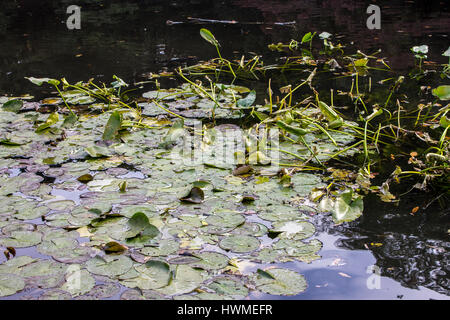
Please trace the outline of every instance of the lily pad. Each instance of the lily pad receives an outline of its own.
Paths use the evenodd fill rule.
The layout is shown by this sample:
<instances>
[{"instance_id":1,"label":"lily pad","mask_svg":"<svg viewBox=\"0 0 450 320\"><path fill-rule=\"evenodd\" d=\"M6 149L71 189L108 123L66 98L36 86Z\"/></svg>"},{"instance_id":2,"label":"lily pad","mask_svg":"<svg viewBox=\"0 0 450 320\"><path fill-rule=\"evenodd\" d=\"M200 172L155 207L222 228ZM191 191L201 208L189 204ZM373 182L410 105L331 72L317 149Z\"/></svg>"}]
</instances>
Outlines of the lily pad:
<instances>
[{"instance_id":1,"label":"lily pad","mask_svg":"<svg viewBox=\"0 0 450 320\"><path fill-rule=\"evenodd\" d=\"M242 299L247 296L248 296L249 292L248 288L243 283L242 279L235 279L231 277L226 277L222 276L214 279L211 283L206 286L211 289L217 293L217 294L230 296L236 299Z\"/></svg>"},{"instance_id":2,"label":"lily pad","mask_svg":"<svg viewBox=\"0 0 450 320\"><path fill-rule=\"evenodd\" d=\"M106 276L111 277L115 277L124 274L132 268L133 263L131 259L125 256L109 256L101 257L97 256L86 262L86 266L88 271L94 274Z\"/></svg>"},{"instance_id":3,"label":"lily pad","mask_svg":"<svg viewBox=\"0 0 450 320\"><path fill-rule=\"evenodd\" d=\"M265 293L273 295L296 295L306 290L307 286L306 280L303 276L292 270L279 268L273 269L266 269L264 272L268 273L271 276L265 276L261 273L255 273L251 278L252 282L253 282L257 289Z\"/></svg>"},{"instance_id":4,"label":"lily pad","mask_svg":"<svg viewBox=\"0 0 450 320\"><path fill-rule=\"evenodd\" d=\"M446 100L450 100L450 85L442 85L432 90L432 94L441 100L448 101Z\"/></svg>"},{"instance_id":5,"label":"lily pad","mask_svg":"<svg viewBox=\"0 0 450 320\"><path fill-rule=\"evenodd\" d=\"M22 277L19 276L14 274L0 274L0 297L9 296L14 294L24 289L25 285L25 282Z\"/></svg>"},{"instance_id":6,"label":"lily pad","mask_svg":"<svg viewBox=\"0 0 450 320\"><path fill-rule=\"evenodd\" d=\"M38 244L41 242L42 236L40 233L31 231L14 231L7 237L0 238L0 246L9 247L21 248L30 247Z\"/></svg>"},{"instance_id":7,"label":"lily pad","mask_svg":"<svg viewBox=\"0 0 450 320\"><path fill-rule=\"evenodd\" d=\"M206 270L219 270L224 268L228 265L228 261L229 259L226 255L216 252L211 252L203 251L205 252L198 253L193 255L201 260L190 264L193 267L200 268Z\"/></svg>"},{"instance_id":8,"label":"lily pad","mask_svg":"<svg viewBox=\"0 0 450 320\"><path fill-rule=\"evenodd\" d=\"M231 235L226 237L225 237L220 241L219 245L222 249L239 253L244 253L254 251L260 247L260 241L256 238L252 236L244 235Z\"/></svg>"},{"instance_id":9,"label":"lily pad","mask_svg":"<svg viewBox=\"0 0 450 320\"><path fill-rule=\"evenodd\" d=\"M90 273L86 270L80 270L78 266L78 268L70 268L70 266L66 276L66 281L61 289L70 293L74 297L84 294L90 291L95 285L95 280ZM71 265L72 267L77 265Z\"/></svg>"},{"instance_id":10,"label":"lily pad","mask_svg":"<svg viewBox=\"0 0 450 320\"><path fill-rule=\"evenodd\" d=\"M171 280L169 285L156 290L161 293L167 295L178 295L185 294L191 292L200 286L204 280L202 271L200 271L186 265L178 265L173 275L173 279Z\"/></svg>"},{"instance_id":11,"label":"lily pad","mask_svg":"<svg viewBox=\"0 0 450 320\"><path fill-rule=\"evenodd\" d=\"M160 261L150 260L146 264L135 267L135 270L138 272L139 276L134 278L126 279L121 281L122 285L131 288L137 287L143 290L157 289L168 285L171 279L170 269L168 264Z\"/></svg>"},{"instance_id":12,"label":"lily pad","mask_svg":"<svg viewBox=\"0 0 450 320\"><path fill-rule=\"evenodd\" d=\"M312 236L315 232L315 228L313 224L309 222L305 221L285 221L281 222L277 222L273 223L273 228L269 232L276 233L280 233L278 237L290 239L294 239L299 240L308 238Z\"/></svg>"}]
</instances>

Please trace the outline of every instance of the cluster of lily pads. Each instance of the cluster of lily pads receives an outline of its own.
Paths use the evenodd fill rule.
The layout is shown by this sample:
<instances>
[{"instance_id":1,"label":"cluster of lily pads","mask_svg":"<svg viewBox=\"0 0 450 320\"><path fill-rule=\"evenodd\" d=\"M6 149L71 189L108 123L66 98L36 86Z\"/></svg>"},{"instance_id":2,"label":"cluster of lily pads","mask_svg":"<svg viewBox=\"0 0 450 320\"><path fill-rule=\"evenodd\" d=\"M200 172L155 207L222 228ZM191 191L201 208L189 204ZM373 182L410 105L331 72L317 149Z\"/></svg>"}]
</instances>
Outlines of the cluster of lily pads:
<instances>
[{"instance_id":1,"label":"cluster of lily pads","mask_svg":"<svg viewBox=\"0 0 450 320\"><path fill-rule=\"evenodd\" d=\"M216 99L221 104L215 108L193 84L185 84L178 89L153 91L143 94L148 101L139 104L139 111L116 104L90 103L88 111L78 112L75 119L70 120L71 112L82 107L88 97L62 101L57 98L45 99L39 103L27 102L20 99L3 98L0 113L0 244L6 256L0 266L0 297L20 293L22 299L99 299L117 297L124 299L241 299L256 291L274 295L297 295L308 287L305 278L298 272L282 267L282 263L293 261L308 263L320 257L321 242L312 238L316 228L307 218L319 210L309 199L311 191L326 186L319 175L299 172L294 169L287 175L283 171L259 164L219 165L206 161L200 165L183 165L169 154L182 144L183 136L175 133L177 127L189 129L189 119L211 117L213 108L217 118L242 115L254 101L251 90L236 86L217 86ZM223 141L208 139L213 131L241 129L234 125L205 126L201 143L204 149L218 149ZM279 160L294 163L300 153L307 156L309 151L302 144L281 143L280 148L286 149ZM329 142L330 137L324 134L305 138L313 148L333 153L340 146ZM332 136L342 146L349 142L347 135L337 132ZM155 107L155 103L164 105L163 109ZM180 124L180 113L186 119Z\"/></svg>"}]
</instances>

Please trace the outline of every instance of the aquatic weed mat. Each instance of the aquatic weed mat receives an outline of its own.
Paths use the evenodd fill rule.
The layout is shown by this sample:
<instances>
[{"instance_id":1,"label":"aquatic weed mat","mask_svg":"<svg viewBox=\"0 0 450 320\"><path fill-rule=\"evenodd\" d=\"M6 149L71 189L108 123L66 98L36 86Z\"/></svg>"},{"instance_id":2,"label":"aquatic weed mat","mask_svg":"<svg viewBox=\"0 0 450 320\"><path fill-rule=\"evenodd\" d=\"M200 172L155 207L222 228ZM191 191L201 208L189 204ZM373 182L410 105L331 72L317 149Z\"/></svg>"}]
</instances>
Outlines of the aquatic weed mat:
<instances>
[{"instance_id":1,"label":"aquatic weed mat","mask_svg":"<svg viewBox=\"0 0 450 320\"><path fill-rule=\"evenodd\" d=\"M111 297L125 299L241 299L257 290L272 295L297 295L307 288L307 280L296 271L283 267L284 262L296 261L307 263L320 258L321 242L314 239L315 227L308 220L308 215L317 211L307 198L314 188L324 186L320 175L300 172L293 173L289 184L281 179L277 172L264 165L238 166L215 162L214 152L209 152L204 163L191 165L180 163L176 147L182 140L174 131L174 120L145 117L146 128L128 128L118 140L104 141L105 128L119 111L123 122L133 119L134 111L124 108L97 113L93 112L81 114L73 125L67 126L67 116L24 110L17 112L0 110L1 133L0 222L0 245L9 259L0 265L0 295L28 299L103 299ZM216 150L223 141L202 139L204 150ZM219 125L209 130L239 130L236 125ZM91 105L91 112L98 106Z\"/></svg>"}]
</instances>

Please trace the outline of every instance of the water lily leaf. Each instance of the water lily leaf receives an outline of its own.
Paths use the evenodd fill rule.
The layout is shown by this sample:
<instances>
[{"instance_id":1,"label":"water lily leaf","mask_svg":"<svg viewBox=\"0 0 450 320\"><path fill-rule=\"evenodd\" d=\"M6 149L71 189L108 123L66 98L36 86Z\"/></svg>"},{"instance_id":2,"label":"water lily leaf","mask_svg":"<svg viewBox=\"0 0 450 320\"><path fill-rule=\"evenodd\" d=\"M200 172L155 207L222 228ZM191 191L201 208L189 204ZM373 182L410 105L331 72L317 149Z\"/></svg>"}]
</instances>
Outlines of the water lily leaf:
<instances>
[{"instance_id":1,"label":"water lily leaf","mask_svg":"<svg viewBox=\"0 0 450 320\"><path fill-rule=\"evenodd\" d=\"M229 277L218 277L213 280L207 287L211 289L217 293L217 294L230 296L236 299L242 299L248 295L249 291L245 286L242 281L243 280L239 280Z\"/></svg>"},{"instance_id":2,"label":"water lily leaf","mask_svg":"<svg viewBox=\"0 0 450 320\"><path fill-rule=\"evenodd\" d=\"M362 214L363 210L363 202L362 197L358 197L357 199L353 201L349 199L342 195L336 201L333 213L333 220L337 223L348 221L352 221L358 218Z\"/></svg>"},{"instance_id":3,"label":"water lily leaf","mask_svg":"<svg viewBox=\"0 0 450 320\"><path fill-rule=\"evenodd\" d=\"M125 286L131 288L137 287L143 290L157 289L168 285L171 279L171 275L170 268L168 264L164 262L155 260L149 260L145 265L141 265L136 267L135 268L139 275L138 277L122 280L121 283Z\"/></svg>"},{"instance_id":4,"label":"water lily leaf","mask_svg":"<svg viewBox=\"0 0 450 320\"><path fill-rule=\"evenodd\" d=\"M263 278L268 279L274 280L275 278L274 276L267 272L261 269L258 269L257 272L257 274Z\"/></svg>"},{"instance_id":5,"label":"water lily leaf","mask_svg":"<svg viewBox=\"0 0 450 320\"><path fill-rule=\"evenodd\" d=\"M149 240L155 237L159 234L159 230L153 225L149 223L149 219L145 214L141 212L136 212L128 221L128 225L131 227L127 234L127 238L132 238L139 235L148 237Z\"/></svg>"},{"instance_id":6,"label":"water lily leaf","mask_svg":"<svg viewBox=\"0 0 450 320\"><path fill-rule=\"evenodd\" d=\"M270 277L262 275L261 273L257 273L252 276L251 279L258 290L273 295L296 295L302 292L307 289L307 284L305 278L301 275L291 270L279 268L273 269L266 269L264 272L270 275Z\"/></svg>"},{"instance_id":7,"label":"water lily leaf","mask_svg":"<svg viewBox=\"0 0 450 320\"><path fill-rule=\"evenodd\" d=\"M20 210L13 216L17 219L24 220L31 220L44 216L49 212L48 208L44 206L39 206L41 207L37 207L25 208Z\"/></svg>"},{"instance_id":8,"label":"water lily leaf","mask_svg":"<svg viewBox=\"0 0 450 320\"><path fill-rule=\"evenodd\" d=\"M0 145L14 147L20 146L26 144L24 143L16 142L12 141L9 139L0 139Z\"/></svg>"},{"instance_id":9,"label":"water lily leaf","mask_svg":"<svg viewBox=\"0 0 450 320\"><path fill-rule=\"evenodd\" d=\"M47 120L36 129L36 133L41 133L55 124L58 123L59 119L59 115L56 111L48 116Z\"/></svg>"},{"instance_id":10,"label":"water lily leaf","mask_svg":"<svg viewBox=\"0 0 450 320\"><path fill-rule=\"evenodd\" d=\"M70 269L70 267L66 275L66 281L61 288L61 289L70 293L74 297L87 293L95 286L96 281L92 276L87 270ZM75 266L74 264L70 266Z\"/></svg>"},{"instance_id":11,"label":"water lily leaf","mask_svg":"<svg viewBox=\"0 0 450 320\"><path fill-rule=\"evenodd\" d=\"M51 256L57 261L63 263L69 264L76 263L80 264L85 262L91 258L93 254L94 250L88 247L78 247L68 251L62 251L58 253L55 253Z\"/></svg>"},{"instance_id":12,"label":"water lily leaf","mask_svg":"<svg viewBox=\"0 0 450 320\"><path fill-rule=\"evenodd\" d=\"M94 299L105 299L110 298L116 295L120 292L120 287L118 284L112 283L103 283L105 284L100 284L93 287L85 296L87 297L91 297Z\"/></svg>"},{"instance_id":13,"label":"water lily leaf","mask_svg":"<svg viewBox=\"0 0 450 320\"><path fill-rule=\"evenodd\" d=\"M432 90L432 94L441 100L447 101L445 100L450 100L450 85L442 85Z\"/></svg>"},{"instance_id":14,"label":"water lily leaf","mask_svg":"<svg viewBox=\"0 0 450 320\"><path fill-rule=\"evenodd\" d=\"M30 256L17 256L12 259L4 262L5 263L0 264L0 274L4 274L15 273L15 274L19 273L21 267L32 263L36 261L37 259L29 257Z\"/></svg>"},{"instance_id":15,"label":"water lily leaf","mask_svg":"<svg viewBox=\"0 0 450 320\"><path fill-rule=\"evenodd\" d=\"M62 285L67 266L63 264L48 260L39 260L31 264L26 265L20 269L20 275L25 278L27 284L44 289L53 288L53 287Z\"/></svg>"},{"instance_id":16,"label":"water lily leaf","mask_svg":"<svg viewBox=\"0 0 450 320\"><path fill-rule=\"evenodd\" d=\"M57 97L53 97L49 98L46 98L41 101L41 105L51 105L56 106L62 103L64 101L61 98Z\"/></svg>"},{"instance_id":17,"label":"water lily leaf","mask_svg":"<svg viewBox=\"0 0 450 320\"><path fill-rule=\"evenodd\" d=\"M203 190L197 187L193 187L187 195L179 199L182 201L196 204L199 204L203 202L204 198L204 194Z\"/></svg>"},{"instance_id":18,"label":"water lily leaf","mask_svg":"<svg viewBox=\"0 0 450 320\"><path fill-rule=\"evenodd\" d=\"M275 250L272 248L263 248L252 255L254 256L256 261L260 261L263 263L270 263L279 262L283 260L283 259L286 255L284 251L282 250Z\"/></svg>"},{"instance_id":19,"label":"water lily leaf","mask_svg":"<svg viewBox=\"0 0 450 320\"><path fill-rule=\"evenodd\" d=\"M219 227L223 228L232 229L237 227L245 222L245 218L240 214L235 212L222 212L212 215L211 215L206 218L206 222L210 225Z\"/></svg>"},{"instance_id":20,"label":"water lily leaf","mask_svg":"<svg viewBox=\"0 0 450 320\"><path fill-rule=\"evenodd\" d=\"M202 284L203 280L203 272L186 265L177 265L173 278L167 286L155 290L166 295L185 294L191 292L197 288Z\"/></svg>"},{"instance_id":21,"label":"water lily leaf","mask_svg":"<svg viewBox=\"0 0 450 320\"><path fill-rule=\"evenodd\" d=\"M251 235L257 237L261 237L268 233L268 228L264 225L260 223L258 223L246 222L238 227L231 232L234 234L247 235Z\"/></svg>"},{"instance_id":22,"label":"water lily leaf","mask_svg":"<svg viewBox=\"0 0 450 320\"><path fill-rule=\"evenodd\" d=\"M310 32L309 32L305 34L302 38L301 42L302 44L308 42L312 41L313 37L314 37L315 33L314 34Z\"/></svg>"},{"instance_id":23,"label":"water lily leaf","mask_svg":"<svg viewBox=\"0 0 450 320\"><path fill-rule=\"evenodd\" d=\"M210 43L215 46L219 46L219 44L217 40L216 40L214 36L208 29L202 28L201 30L200 28L200 33L201 37Z\"/></svg>"},{"instance_id":24,"label":"water lily leaf","mask_svg":"<svg viewBox=\"0 0 450 320\"><path fill-rule=\"evenodd\" d=\"M440 122L439 122L441 127L446 128L449 126L450 126L450 118L448 117L447 116L447 112L440 118Z\"/></svg>"},{"instance_id":25,"label":"water lily leaf","mask_svg":"<svg viewBox=\"0 0 450 320\"><path fill-rule=\"evenodd\" d=\"M199 253L193 255L201 260L190 264L192 267L199 268L206 270L219 270L224 268L228 265L228 261L229 259L226 255L216 252L205 252L207 251Z\"/></svg>"},{"instance_id":26,"label":"water lily leaf","mask_svg":"<svg viewBox=\"0 0 450 320\"><path fill-rule=\"evenodd\" d=\"M125 252L128 248L125 246L120 244L120 243L113 241L106 243L103 248L104 251L109 254L110 253L121 253Z\"/></svg>"},{"instance_id":27,"label":"water lily leaf","mask_svg":"<svg viewBox=\"0 0 450 320\"><path fill-rule=\"evenodd\" d=\"M163 300L164 296L163 295L152 290L141 290L129 289L131 290L127 290L122 293L120 299L123 300L134 300L132 301L139 300Z\"/></svg>"},{"instance_id":28,"label":"water lily leaf","mask_svg":"<svg viewBox=\"0 0 450 320\"><path fill-rule=\"evenodd\" d=\"M215 293L205 292L201 292L197 294L190 294L174 296L173 299L176 300L232 300L232 298L227 296L222 295Z\"/></svg>"},{"instance_id":29,"label":"water lily leaf","mask_svg":"<svg viewBox=\"0 0 450 320\"><path fill-rule=\"evenodd\" d=\"M60 263L48 260L38 260L30 264L27 264L20 268L20 275L26 278L41 277L55 275L63 275L66 270L66 266Z\"/></svg>"},{"instance_id":30,"label":"water lily leaf","mask_svg":"<svg viewBox=\"0 0 450 320\"><path fill-rule=\"evenodd\" d=\"M370 59L364 58L356 60L353 62L355 67L366 67L369 60Z\"/></svg>"},{"instance_id":31,"label":"water lily leaf","mask_svg":"<svg viewBox=\"0 0 450 320\"><path fill-rule=\"evenodd\" d=\"M256 238L251 236L245 235L231 235L226 237L225 237L220 241L219 245L222 249L238 253L242 253L254 251L260 247L260 241Z\"/></svg>"},{"instance_id":32,"label":"water lily leaf","mask_svg":"<svg viewBox=\"0 0 450 320\"><path fill-rule=\"evenodd\" d=\"M195 257L197 256L189 255L182 255L172 258L171 258L167 261L171 264L177 265L184 264L190 264L195 263L200 261L200 258Z\"/></svg>"},{"instance_id":33,"label":"water lily leaf","mask_svg":"<svg viewBox=\"0 0 450 320\"><path fill-rule=\"evenodd\" d=\"M277 222L273 223L273 228L270 232L280 233L278 237L283 238L291 239L295 238L297 240L305 239L313 235L315 231L314 225L309 222L305 221L284 221L282 222Z\"/></svg>"},{"instance_id":34,"label":"water lily leaf","mask_svg":"<svg viewBox=\"0 0 450 320\"><path fill-rule=\"evenodd\" d=\"M93 146L85 148L85 150L91 158L99 158L108 157L112 155L112 153L108 148L99 146Z\"/></svg>"},{"instance_id":35,"label":"water lily leaf","mask_svg":"<svg viewBox=\"0 0 450 320\"><path fill-rule=\"evenodd\" d=\"M12 295L24 289L25 285L25 281L20 276L13 274L0 274L0 297L3 297Z\"/></svg>"},{"instance_id":36,"label":"water lily leaf","mask_svg":"<svg viewBox=\"0 0 450 320\"><path fill-rule=\"evenodd\" d=\"M2 105L3 110L16 113L20 111L23 105L23 101L22 100L14 99L16 100L11 100L3 104L3 107Z\"/></svg>"},{"instance_id":37,"label":"water lily leaf","mask_svg":"<svg viewBox=\"0 0 450 320\"><path fill-rule=\"evenodd\" d=\"M50 83L50 82L54 83L58 82L59 84L59 81L55 79L47 78L41 78L29 77L25 77L25 79L29 80L31 82L36 85L40 86L44 83Z\"/></svg>"},{"instance_id":38,"label":"water lily leaf","mask_svg":"<svg viewBox=\"0 0 450 320\"><path fill-rule=\"evenodd\" d=\"M178 140L179 139L185 135L184 125L184 121L183 119L179 119L174 122L172 126L167 133L159 147L167 149L170 149Z\"/></svg>"},{"instance_id":39,"label":"water lily leaf","mask_svg":"<svg viewBox=\"0 0 450 320\"><path fill-rule=\"evenodd\" d=\"M87 183L93 180L93 176L90 174L86 174L84 175L83 175L77 178L77 180L83 183Z\"/></svg>"},{"instance_id":40,"label":"water lily leaf","mask_svg":"<svg viewBox=\"0 0 450 320\"><path fill-rule=\"evenodd\" d=\"M316 253L322 248L322 244L318 239L313 239L308 242L304 242L296 240L282 239L273 245L274 249L282 249L289 257L293 257L297 260L309 263L321 257Z\"/></svg>"},{"instance_id":41,"label":"water lily leaf","mask_svg":"<svg viewBox=\"0 0 450 320\"><path fill-rule=\"evenodd\" d=\"M252 106L256 99L256 92L255 90L251 90L248 95L244 98L237 100L236 105L237 107L244 108L248 108Z\"/></svg>"},{"instance_id":42,"label":"water lily leaf","mask_svg":"<svg viewBox=\"0 0 450 320\"><path fill-rule=\"evenodd\" d=\"M67 116L66 116L63 122L62 127L65 128L69 128L73 127L74 124L78 121L78 117L73 113L71 113Z\"/></svg>"},{"instance_id":43,"label":"water lily leaf","mask_svg":"<svg viewBox=\"0 0 450 320\"><path fill-rule=\"evenodd\" d=\"M29 231L15 231L11 232L9 236L0 238L0 246L9 247L21 248L30 247L36 245L40 243L43 235L37 232Z\"/></svg>"},{"instance_id":44,"label":"water lily leaf","mask_svg":"<svg viewBox=\"0 0 450 320\"><path fill-rule=\"evenodd\" d=\"M66 251L70 251L74 249L78 246L78 242L74 239L64 237L60 237L60 238L51 239L51 240L44 241L38 245L36 249L41 253L47 255L53 256L54 255L58 255Z\"/></svg>"},{"instance_id":45,"label":"water lily leaf","mask_svg":"<svg viewBox=\"0 0 450 320\"><path fill-rule=\"evenodd\" d=\"M102 139L105 140L113 140L117 139L122 125L122 115L118 111L114 111L116 112L113 112L108 121L105 128Z\"/></svg>"},{"instance_id":46,"label":"water lily leaf","mask_svg":"<svg viewBox=\"0 0 450 320\"><path fill-rule=\"evenodd\" d=\"M159 245L156 247L145 247L139 251L146 256L151 256L155 257L160 256L166 256L172 254L173 254L178 251L180 245L177 241L170 239L165 239L160 241Z\"/></svg>"},{"instance_id":47,"label":"water lily leaf","mask_svg":"<svg viewBox=\"0 0 450 320\"><path fill-rule=\"evenodd\" d=\"M57 200L59 201L54 201L46 203L46 205L49 209L57 211L68 211L72 209L75 205L75 203L71 200ZM50 216L46 217L48 218L52 217Z\"/></svg>"},{"instance_id":48,"label":"water lily leaf","mask_svg":"<svg viewBox=\"0 0 450 320\"><path fill-rule=\"evenodd\" d=\"M160 235L160 232L158 228L152 224L150 224L148 219L146 215L141 212L137 212L130 220L129 218L128 224L130 228L128 232L125 235L127 244L137 245L141 245L148 242L153 239Z\"/></svg>"},{"instance_id":49,"label":"water lily leaf","mask_svg":"<svg viewBox=\"0 0 450 320\"><path fill-rule=\"evenodd\" d=\"M363 203L362 196L357 196L354 200L353 191L350 189L340 194L341 195L334 201L328 198L322 199L319 208L323 211L331 211L335 223L349 222L354 220L360 217L363 212L364 207Z\"/></svg>"},{"instance_id":50,"label":"water lily leaf","mask_svg":"<svg viewBox=\"0 0 450 320\"><path fill-rule=\"evenodd\" d=\"M39 298L39 300L70 300L72 299L71 294L63 290L57 289L52 289L43 293Z\"/></svg>"},{"instance_id":51,"label":"water lily leaf","mask_svg":"<svg viewBox=\"0 0 450 320\"><path fill-rule=\"evenodd\" d=\"M94 274L106 276L111 277L115 277L124 274L132 268L133 262L131 259L125 256L109 256L101 257L97 256L86 262L86 266L89 272Z\"/></svg>"}]
</instances>

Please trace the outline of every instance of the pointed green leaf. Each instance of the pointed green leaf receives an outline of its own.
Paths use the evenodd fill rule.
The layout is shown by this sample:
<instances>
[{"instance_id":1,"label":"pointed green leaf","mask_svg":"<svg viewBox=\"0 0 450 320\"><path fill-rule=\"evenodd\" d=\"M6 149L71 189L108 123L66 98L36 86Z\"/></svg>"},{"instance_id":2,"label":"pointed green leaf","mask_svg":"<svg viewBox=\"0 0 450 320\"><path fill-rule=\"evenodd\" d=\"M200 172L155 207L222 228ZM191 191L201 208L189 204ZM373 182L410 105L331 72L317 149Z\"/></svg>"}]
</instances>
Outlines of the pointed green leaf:
<instances>
[{"instance_id":1,"label":"pointed green leaf","mask_svg":"<svg viewBox=\"0 0 450 320\"><path fill-rule=\"evenodd\" d=\"M218 46L219 44L217 40L216 40L214 36L208 29L203 28L200 30L200 34L202 37L204 39L210 43L215 46Z\"/></svg>"},{"instance_id":2,"label":"pointed green leaf","mask_svg":"<svg viewBox=\"0 0 450 320\"><path fill-rule=\"evenodd\" d=\"M117 111L115 111L110 117L106 125L103 136L103 140L114 140L118 137L120 128L121 128L122 124L122 118L121 114Z\"/></svg>"},{"instance_id":3,"label":"pointed green leaf","mask_svg":"<svg viewBox=\"0 0 450 320\"><path fill-rule=\"evenodd\" d=\"M16 99L15 100L11 100L3 104L2 109L3 107L3 110L16 113L19 112L23 105L23 101Z\"/></svg>"}]
</instances>

